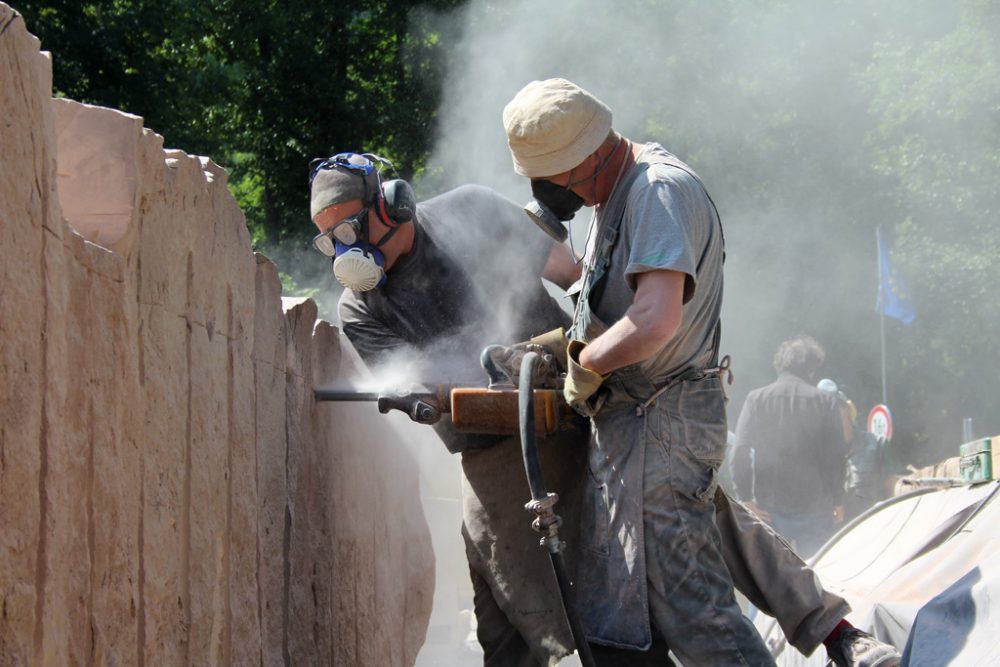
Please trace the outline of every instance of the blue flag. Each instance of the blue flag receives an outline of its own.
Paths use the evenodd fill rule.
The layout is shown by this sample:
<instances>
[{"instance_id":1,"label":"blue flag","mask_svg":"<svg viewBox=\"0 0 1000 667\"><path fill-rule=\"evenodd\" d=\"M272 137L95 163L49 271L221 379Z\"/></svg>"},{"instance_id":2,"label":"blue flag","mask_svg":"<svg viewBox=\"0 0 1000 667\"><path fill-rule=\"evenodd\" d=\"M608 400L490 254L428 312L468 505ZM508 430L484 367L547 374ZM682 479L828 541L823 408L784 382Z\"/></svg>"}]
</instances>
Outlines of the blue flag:
<instances>
[{"instance_id":1,"label":"blue flag","mask_svg":"<svg viewBox=\"0 0 1000 667\"><path fill-rule=\"evenodd\" d=\"M876 229L879 264L879 290L876 311L900 321L907 325L911 324L915 317L915 311L902 278L893 271L890 260L890 254L881 237L880 230Z\"/></svg>"}]
</instances>

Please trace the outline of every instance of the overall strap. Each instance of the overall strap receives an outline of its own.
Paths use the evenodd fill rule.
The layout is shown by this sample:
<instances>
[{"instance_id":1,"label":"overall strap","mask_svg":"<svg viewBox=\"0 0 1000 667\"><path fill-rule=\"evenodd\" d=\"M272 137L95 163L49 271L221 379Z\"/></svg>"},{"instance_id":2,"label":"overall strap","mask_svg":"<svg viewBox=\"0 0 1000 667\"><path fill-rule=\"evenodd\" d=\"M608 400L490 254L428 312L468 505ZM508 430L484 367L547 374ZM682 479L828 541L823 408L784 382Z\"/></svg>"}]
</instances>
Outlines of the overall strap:
<instances>
[{"instance_id":1,"label":"overall strap","mask_svg":"<svg viewBox=\"0 0 1000 667\"><path fill-rule=\"evenodd\" d=\"M623 220L629 192L633 183L653 164L663 164L677 168L689 174L701 187L713 209L721 225L721 219L715 204L700 178L688 165L672 155L645 154L641 156L635 165L616 186L607 204L603 207L598 216L598 239L592 259L585 265L581 291L576 304L576 312L574 316L574 329L582 303L592 307L598 303L605 287L604 279L610 264L611 255L616 245Z\"/></svg>"},{"instance_id":2,"label":"overall strap","mask_svg":"<svg viewBox=\"0 0 1000 667\"><path fill-rule=\"evenodd\" d=\"M581 291L576 301L573 322L573 328L577 336L585 336L586 325L579 327L580 319L584 313L583 309L592 310L592 305L598 302L604 286L604 280L623 220L628 193L636 179L649 168L649 163L640 162L627 172L617 184L608 202L603 206L594 223L597 227L596 231L598 235L593 256L585 264L581 284Z\"/></svg>"}]
</instances>

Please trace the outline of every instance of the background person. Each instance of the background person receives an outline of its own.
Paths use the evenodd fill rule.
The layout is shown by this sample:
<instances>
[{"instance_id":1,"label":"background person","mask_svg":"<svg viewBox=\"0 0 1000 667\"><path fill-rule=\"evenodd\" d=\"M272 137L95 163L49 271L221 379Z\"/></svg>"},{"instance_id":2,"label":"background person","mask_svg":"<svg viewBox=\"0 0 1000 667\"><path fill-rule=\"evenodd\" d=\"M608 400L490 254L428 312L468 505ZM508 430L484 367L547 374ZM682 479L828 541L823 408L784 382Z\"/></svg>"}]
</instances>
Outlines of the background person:
<instances>
[{"instance_id":1,"label":"background person","mask_svg":"<svg viewBox=\"0 0 1000 667\"><path fill-rule=\"evenodd\" d=\"M750 505L781 534L792 540L798 551L804 554L813 554L842 522L844 514L846 463L853 432L837 396L815 387L815 375L826 357L823 348L810 336L800 336L781 343L774 357L774 368L778 375L774 382L750 392L742 408L735 433L735 446L732 459L734 491L739 498Z\"/></svg>"},{"instance_id":2,"label":"background person","mask_svg":"<svg viewBox=\"0 0 1000 667\"><path fill-rule=\"evenodd\" d=\"M858 421L858 411L853 402L844 394L833 380L825 378L817 382L817 388L837 397L846 434L850 434L844 490L844 523L850 521L886 497L886 441L867 431Z\"/></svg>"}]
</instances>

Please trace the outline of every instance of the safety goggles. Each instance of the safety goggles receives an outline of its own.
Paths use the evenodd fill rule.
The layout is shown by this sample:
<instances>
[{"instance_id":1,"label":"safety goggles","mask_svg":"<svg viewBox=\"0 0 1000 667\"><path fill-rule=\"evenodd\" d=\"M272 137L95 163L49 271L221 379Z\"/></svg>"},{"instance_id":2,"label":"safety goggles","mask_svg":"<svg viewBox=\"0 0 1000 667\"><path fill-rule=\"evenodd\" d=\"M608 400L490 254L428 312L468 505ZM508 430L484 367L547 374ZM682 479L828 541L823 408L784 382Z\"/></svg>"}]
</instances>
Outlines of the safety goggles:
<instances>
[{"instance_id":1,"label":"safety goggles","mask_svg":"<svg viewBox=\"0 0 1000 667\"><path fill-rule=\"evenodd\" d=\"M359 239L363 222L365 221L369 211L367 206L355 214L337 223L327 230L314 237L313 244L318 251L329 257L334 257L336 253L336 242L349 246L355 244Z\"/></svg>"},{"instance_id":2,"label":"safety goggles","mask_svg":"<svg viewBox=\"0 0 1000 667\"><path fill-rule=\"evenodd\" d=\"M315 177L320 171L328 169L343 169L362 176L369 176L375 169L375 165L369 158L364 155L352 153L340 153L330 157L314 159L310 164L310 172L309 181L311 185Z\"/></svg>"}]
</instances>

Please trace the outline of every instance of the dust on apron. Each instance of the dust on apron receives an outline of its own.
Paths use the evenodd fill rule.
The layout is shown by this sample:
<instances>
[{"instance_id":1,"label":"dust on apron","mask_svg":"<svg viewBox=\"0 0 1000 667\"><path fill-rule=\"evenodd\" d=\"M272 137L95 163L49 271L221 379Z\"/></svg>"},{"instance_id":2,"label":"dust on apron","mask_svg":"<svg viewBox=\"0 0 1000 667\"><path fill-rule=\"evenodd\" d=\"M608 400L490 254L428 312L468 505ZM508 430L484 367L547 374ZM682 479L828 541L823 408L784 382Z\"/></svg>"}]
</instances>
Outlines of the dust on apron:
<instances>
[{"instance_id":1,"label":"dust on apron","mask_svg":"<svg viewBox=\"0 0 1000 667\"><path fill-rule=\"evenodd\" d=\"M717 363L711 368L685 370L656 387L637 364L615 370L588 404L593 422L581 513L581 547L577 598L587 638L602 644L646 650L651 643L644 536L644 478L647 445L671 438L679 439L687 432L700 432L711 450L698 453L717 468L725 451L725 407ZM616 186L608 202L600 210L594 223L596 239L581 278L569 293L578 293L570 337L588 342L608 329L593 311L593 305L599 302L611 263L611 255L618 238L631 185L653 164L667 164L699 178L674 155L644 154ZM710 501L718 484L714 474L710 474L698 492ZM712 360L718 360L719 328L713 338ZM698 390L713 381L713 387L707 391Z\"/></svg>"}]
</instances>

